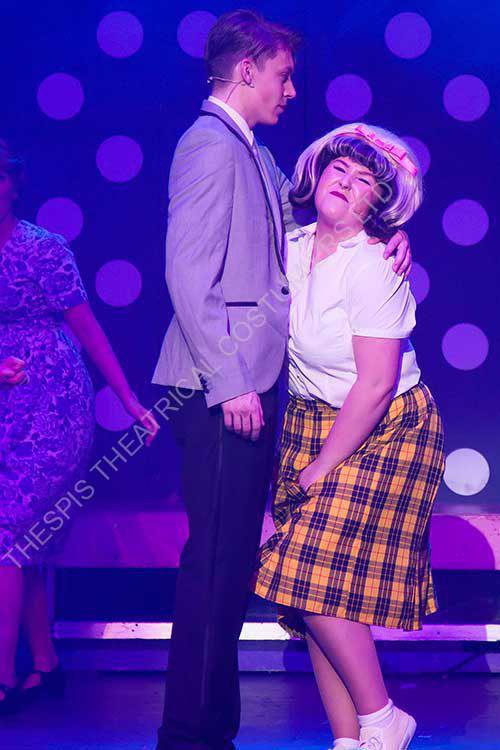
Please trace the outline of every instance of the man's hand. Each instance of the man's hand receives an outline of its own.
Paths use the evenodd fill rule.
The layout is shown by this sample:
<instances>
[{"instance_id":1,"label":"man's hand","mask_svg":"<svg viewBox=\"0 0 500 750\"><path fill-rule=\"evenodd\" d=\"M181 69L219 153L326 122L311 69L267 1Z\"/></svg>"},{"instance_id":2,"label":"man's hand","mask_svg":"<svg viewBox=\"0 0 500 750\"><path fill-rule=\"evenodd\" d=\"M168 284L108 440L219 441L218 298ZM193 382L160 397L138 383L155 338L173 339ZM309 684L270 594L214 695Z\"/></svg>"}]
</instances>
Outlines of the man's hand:
<instances>
[{"instance_id":1,"label":"man's hand","mask_svg":"<svg viewBox=\"0 0 500 750\"><path fill-rule=\"evenodd\" d=\"M223 402L221 405L223 413L225 427L247 439L249 438L253 441L258 440L261 430L265 423L260 399L257 392L253 391Z\"/></svg>"},{"instance_id":2,"label":"man's hand","mask_svg":"<svg viewBox=\"0 0 500 750\"><path fill-rule=\"evenodd\" d=\"M384 252L384 258L388 258L394 255L396 256L394 261L393 268L398 275L403 275L406 280L411 272L412 262L412 258L410 245L408 235L402 230L398 230L391 238L388 242ZM369 239L369 244L375 244L383 241L377 238L373 237Z\"/></svg>"}]
</instances>

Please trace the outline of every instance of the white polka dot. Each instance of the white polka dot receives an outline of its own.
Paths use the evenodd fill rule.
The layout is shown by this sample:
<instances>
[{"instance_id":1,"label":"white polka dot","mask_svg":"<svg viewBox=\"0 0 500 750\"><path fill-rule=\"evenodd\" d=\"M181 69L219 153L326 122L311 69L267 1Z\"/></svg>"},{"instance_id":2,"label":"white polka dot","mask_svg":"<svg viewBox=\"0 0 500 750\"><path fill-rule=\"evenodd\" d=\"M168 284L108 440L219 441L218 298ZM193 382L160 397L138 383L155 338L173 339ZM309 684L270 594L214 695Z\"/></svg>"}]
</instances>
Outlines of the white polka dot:
<instances>
[{"instance_id":1,"label":"white polka dot","mask_svg":"<svg viewBox=\"0 0 500 750\"><path fill-rule=\"evenodd\" d=\"M44 114L53 119L60 120L70 119L79 113L82 107L84 100L84 94L82 86L79 80L73 76L65 73L56 73L45 78L39 86L37 94L38 105Z\"/></svg>"},{"instance_id":2,"label":"white polka dot","mask_svg":"<svg viewBox=\"0 0 500 750\"><path fill-rule=\"evenodd\" d=\"M453 242L461 246L470 246L478 243L484 238L488 231L489 227L489 218L487 212L480 203L474 200L464 199L456 201L448 206L443 215L442 224L443 230L448 238Z\"/></svg>"},{"instance_id":3,"label":"white polka dot","mask_svg":"<svg viewBox=\"0 0 500 750\"><path fill-rule=\"evenodd\" d=\"M96 420L99 425L104 428L111 431L120 431L128 429L135 421L133 417L126 412L118 398L109 386L105 386L96 394L95 409Z\"/></svg>"},{"instance_id":4,"label":"white polka dot","mask_svg":"<svg viewBox=\"0 0 500 750\"><path fill-rule=\"evenodd\" d=\"M489 345L488 338L484 332L476 325L466 323L463 323L452 326L445 334L442 341L442 351L445 358L450 365L458 369L465 370L472 370L477 368L483 364L487 357L489 352Z\"/></svg>"},{"instance_id":5,"label":"white polka dot","mask_svg":"<svg viewBox=\"0 0 500 750\"><path fill-rule=\"evenodd\" d=\"M142 279L140 271L131 262L124 260L114 260L103 265L96 274L96 291L100 298L109 305L117 307L123 307L131 304L139 297L142 287Z\"/></svg>"},{"instance_id":6,"label":"white polka dot","mask_svg":"<svg viewBox=\"0 0 500 750\"><path fill-rule=\"evenodd\" d=\"M427 173L430 167L431 161L430 151L426 145L418 138L411 136L405 136L401 138L408 145L415 155L420 166L423 176Z\"/></svg>"},{"instance_id":7,"label":"white polka dot","mask_svg":"<svg viewBox=\"0 0 500 750\"><path fill-rule=\"evenodd\" d=\"M445 109L451 116L460 121L467 122L471 122L479 119L485 114L490 105L490 94L487 85L479 78L475 76L466 74L467 75L461 75L449 81L445 88L443 96L443 101Z\"/></svg>"},{"instance_id":8,"label":"white polka dot","mask_svg":"<svg viewBox=\"0 0 500 750\"><path fill-rule=\"evenodd\" d=\"M388 47L394 54L402 58L409 59L417 58L426 52L430 45L432 36L431 29L426 19L422 16L416 13L410 12L403 12L393 17L389 22L386 28L385 35L385 40Z\"/></svg>"},{"instance_id":9,"label":"white polka dot","mask_svg":"<svg viewBox=\"0 0 500 750\"><path fill-rule=\"evenodd\" d=\"M50 231L63 236L69 241L71 241L78 237L83 227L83 214L78 204L68 198L62 197L58 197L47 200L39 209L37 213L37 223Z\"/></svg>"},{"instance_id":10,"label":"white polka dot","mask_svg":"<svg viewBox=\"0 0 500 750\"><path fill-rule=\"evenodd\" d=\"M97 36L98 44L105 53L116 58L126 58L136 53L142 46L144 34L142 25L135 15L126 11L118 11L107 14L100 22L97 31Z\"/></svg>"},{"instance_id":11,"label":"white polka dot","mask_svg":"<svg viewBox=\"0 0 500 750\"><path fill-rule=\"evenodd\" d=\"M414 261L409 279L411 290L418 305L428 296L430 288L430 281L428 273L423 266L415 262Z\"/></svg>"},{"instance_id":12,"label":"white polka dot","mask_svg":"<svg viewBox=\"0 0 500 750\"><path fill-rule=\"evenodd\" d=\"M330 82L327 88L326 95L326 101L328 108L333 115L337 118L348 122L360 119L368 112L371 107L373 99L371 89L366 80L357 75L351 74L346 74L337 77Z\"/></svg>"},{"instance_id":13,"label":"white polka dot","mask_svg":"<svg viewBox=\"0 0 500 750\"><path fill-rule=\"evenodd\" d=\"M143 155L140 145L133 139L127 136L112 136L106 140L99 146L96 157L97 166L102 175L108 180L112 182L123 183L131 180L140 172L143 162Z\"/></svg>"},{"instance_id":14,"label":"white polka dot","mask_svg":"<svg viewBox=\"0 0 500 750\"><path fill-rule=\"evenodd\" d=\"M203 58L204 54L205 46L209 31L215 23L218 18L211 13L206 11L194 11L185 16L181 21L178 27L177 36L178 42L182 50L187 54L196 58Z\"/></svg>"},{"instance_id":15,"label":"white polka dot","mask_svg":"<svg viewBox=\"0 0 500 750\"><path fill-rule=\"evenodd\" d=\"M482 491L489 481L490 475L490 471L488 463L482 454L472 449L464 448L456 450L449 454L446 460L446 466L444 476L444 482L450 490L459 495L466 496L474 495Z\"/></svg>"}]
</instances>

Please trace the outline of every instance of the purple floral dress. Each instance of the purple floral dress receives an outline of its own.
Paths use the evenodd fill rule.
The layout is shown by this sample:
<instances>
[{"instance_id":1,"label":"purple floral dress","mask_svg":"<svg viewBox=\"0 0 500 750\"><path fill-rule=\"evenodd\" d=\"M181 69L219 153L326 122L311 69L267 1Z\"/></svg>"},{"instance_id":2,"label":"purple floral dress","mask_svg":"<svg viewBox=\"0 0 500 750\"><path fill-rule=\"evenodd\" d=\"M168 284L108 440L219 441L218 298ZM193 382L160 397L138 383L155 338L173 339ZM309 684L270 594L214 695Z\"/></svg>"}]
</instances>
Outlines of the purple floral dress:
<instances>
[{"instance_id":1,"label":"purple floral dress","mask_svg":"<svg viewBox=\"0 0 500 750\"><path fill-rule=\"evenodd\" d=\"M94 427L93 389L88 372L77 350L62 328L62 311L86 301L87 297L72 252L63 238L25 221L19 221L9 241L0 251L0 361L11 355L24 360L29 383L14 386L0 385L0 564L12 564L13 549L18 564L27 564L53 552L61 523L57 523L55 503L84 475L92 442ZM20 547L26 548L26 554L19 552Z\"/></svg>"}]
</instances>

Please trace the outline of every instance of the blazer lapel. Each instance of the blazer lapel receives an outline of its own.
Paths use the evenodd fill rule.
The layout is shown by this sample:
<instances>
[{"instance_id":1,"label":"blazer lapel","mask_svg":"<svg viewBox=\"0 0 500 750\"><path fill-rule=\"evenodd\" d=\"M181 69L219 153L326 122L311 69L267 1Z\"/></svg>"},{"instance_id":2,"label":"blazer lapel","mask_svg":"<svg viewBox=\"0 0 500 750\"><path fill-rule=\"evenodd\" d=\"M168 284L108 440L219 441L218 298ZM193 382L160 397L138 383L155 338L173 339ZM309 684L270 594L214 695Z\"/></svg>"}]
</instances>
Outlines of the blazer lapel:
<instances>
[{"instance_id":1,"label":"blazer lapel","mask_svg":"<svg viewBox=\"0 0 500 750\"><path fill-rule=\"evenodd\" d=\"M268 206L272 217L275 240L275 244L277 259L282 273L285 274L283 255L283 242L284 236L282 207L268 170L268 181L270 185L270 189L274 191L275 202L270 195L264 175L261 173L264 166L264 157L260 151L262 164L262 169L258 161L248 140L235 121L221 108L206 99L202 105L200 116L208 116L215 117L221 121L227 128L248 150L255 164Z\"/></svg>"}]
</instances>

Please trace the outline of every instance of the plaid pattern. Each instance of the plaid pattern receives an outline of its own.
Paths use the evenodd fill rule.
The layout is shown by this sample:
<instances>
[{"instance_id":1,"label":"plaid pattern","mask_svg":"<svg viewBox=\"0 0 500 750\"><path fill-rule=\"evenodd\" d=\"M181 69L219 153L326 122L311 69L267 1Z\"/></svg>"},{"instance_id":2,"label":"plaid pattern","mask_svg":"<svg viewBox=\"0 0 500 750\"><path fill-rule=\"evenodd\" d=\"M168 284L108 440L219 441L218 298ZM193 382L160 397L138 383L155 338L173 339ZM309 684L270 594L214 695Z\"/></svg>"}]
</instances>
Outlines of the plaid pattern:
<instances>
[{"instance_id":1,"label":"plaid pattern","mask_svg":"<svg viewBox=\"0 0 500 750\"><path fill-rule=\"evenodd\" d=\"M443 432L441 420L431 393L425 385L420 384L394 399L385 417L356 452L304 493L298 482L299 472L317 457L339 410L321 401L306 401L292 396L287 409L281 444L280 467L273 507L276 532L261 548L254 589L257 595L280 604L279 623L293 635L304 637L304 626L298 610L348 619L368 624L411 630L421 629L421 617L437 610L429 558L429 530L432 508L444 469Z\"/></svg>"}]
</instances>

